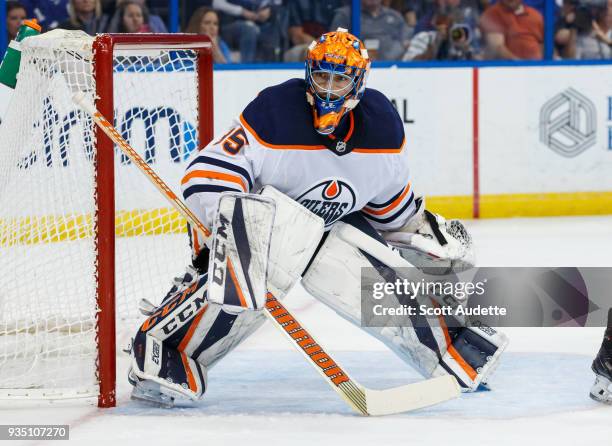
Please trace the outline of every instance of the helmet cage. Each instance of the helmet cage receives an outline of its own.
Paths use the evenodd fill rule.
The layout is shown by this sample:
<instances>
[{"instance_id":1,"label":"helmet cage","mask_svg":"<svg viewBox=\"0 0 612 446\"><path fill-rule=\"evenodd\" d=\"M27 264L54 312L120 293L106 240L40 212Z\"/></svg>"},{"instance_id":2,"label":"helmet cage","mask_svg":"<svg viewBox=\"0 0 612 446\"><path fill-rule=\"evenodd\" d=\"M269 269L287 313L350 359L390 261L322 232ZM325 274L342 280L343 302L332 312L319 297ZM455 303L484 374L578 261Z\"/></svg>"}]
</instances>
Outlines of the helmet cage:
<instances>
[{"instance_id":1,"label":"helmet cage","mask_svg":"<svg viewBox=\"0 0 612 446\"><path fill-rule=\"evenodd\" d=\"M310 59L306 61L306 76L308 87L315 98L328 103L343 102L345 99L352 98L359 100L365 90L363 81L366 70L364 69L351 66ZM317 73L324 73L328 74L327 81L327 85L323 85L315 79ZM333 80L346 80L348 84L337 90L333 89Z\"/></svg>"},{"instance_id":2,"label":"helmet cage","mask_svg":"<svg viewBox=\"0 0 612 446\"><path fill-rule=\"evenodd\" d=\"M330 113L343 114L343 108L347 99L353 99L358 102L365 90L365 77L367 70L362 68L312 59L306 60L306 74L307 86L313 97L316 115L320 118ZM328 74L325 78L316 75L322 73ZM334 89L334 83L342 85L338 88Z\"/></svg>"}]
</instances>

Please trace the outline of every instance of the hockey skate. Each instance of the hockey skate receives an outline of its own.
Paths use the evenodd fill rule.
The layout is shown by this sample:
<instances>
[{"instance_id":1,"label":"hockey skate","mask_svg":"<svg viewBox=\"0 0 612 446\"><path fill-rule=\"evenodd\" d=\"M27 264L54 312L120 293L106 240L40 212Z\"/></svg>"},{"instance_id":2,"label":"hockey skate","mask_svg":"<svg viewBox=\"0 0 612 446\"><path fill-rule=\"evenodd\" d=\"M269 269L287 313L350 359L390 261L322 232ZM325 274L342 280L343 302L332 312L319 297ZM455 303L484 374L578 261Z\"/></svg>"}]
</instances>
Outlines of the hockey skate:
<instances>
[{"instance_id":1,"label":"hockey skate","mask_svg":"<svg viewBox=\"0 0 612 446\"><path fill-rule=\"evenodd\" d=\"M592 369L596 376L595 382L592 387L590 393L591 398L599 402L612 405L612 309L610 309L608 317L608 327L605 333L601 348L592 364Z\"/></svg>"},{"instance_id":2,"label":"hockey skate","mask_svg":"<svg viewBox=\"0 0 612 446\"><path fill-rule=\"evenodd\" d=\"M174 407L174 397L173 397L161 392L161 385L150 380L143 380L136 376L131 367L128 374L128 381L134 386L131 395L131 399L142 402L157 407L166 408L170 408Z\"/></svg>"},{"instance_id":3,"label":"hockey skate","mask_svg":"<svg viewBox=\"0 0 612 446\"><path fill-rule=\"evenodd\" d=\"M145 380L140 378L134 373L131 367L128 373L128 381L134 386L131 395L131 400L139 401L151 406L162 408L172 408L176 406L186 407L194 405L194 401L175 391L151 380Z\"/></svg>"}]
</instances>

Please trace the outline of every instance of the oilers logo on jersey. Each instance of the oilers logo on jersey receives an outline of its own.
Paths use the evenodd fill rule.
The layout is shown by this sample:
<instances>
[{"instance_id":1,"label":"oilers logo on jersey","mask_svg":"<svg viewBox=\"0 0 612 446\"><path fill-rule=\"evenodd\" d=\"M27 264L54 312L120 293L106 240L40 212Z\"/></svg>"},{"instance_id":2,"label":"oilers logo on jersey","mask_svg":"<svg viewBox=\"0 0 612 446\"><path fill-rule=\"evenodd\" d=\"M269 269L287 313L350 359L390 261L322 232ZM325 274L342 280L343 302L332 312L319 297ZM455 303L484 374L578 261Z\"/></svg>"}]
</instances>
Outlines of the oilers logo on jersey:
<instances>
[{"instance_id":1,"label":"oilers logo on jersey","mask_svg":"<svg viewBox=\"0 0 612 446\"><path fill-rule=\"evenodd\" d=\"M353 189L347 181L336 179L327 179L318 183L311 187L295 200L324 220L326 227L328 227L341 218L354 210L356 203L356 195Z\"/></svg>"}]
</instances>

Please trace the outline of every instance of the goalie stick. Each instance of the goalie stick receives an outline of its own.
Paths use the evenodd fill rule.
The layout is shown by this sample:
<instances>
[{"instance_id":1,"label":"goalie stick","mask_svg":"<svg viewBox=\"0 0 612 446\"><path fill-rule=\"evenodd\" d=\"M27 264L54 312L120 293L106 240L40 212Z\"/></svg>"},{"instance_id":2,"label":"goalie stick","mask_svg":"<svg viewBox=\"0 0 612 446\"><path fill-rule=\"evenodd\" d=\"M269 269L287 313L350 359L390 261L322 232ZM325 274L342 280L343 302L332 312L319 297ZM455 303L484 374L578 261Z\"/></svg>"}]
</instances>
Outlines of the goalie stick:
<instances>
[{"instance_id":1,"label":"goalie stick","mask_svg":"<svg viewBox=\"0 0 612 446\"><path fill-rule=\"evenodd\" d=\"M449 375L429 379L415 383L382 390L375 390L366 388L350 377L315 340L310 334L280 302L268 293L265 309L265 314L282 333L289 339L292 344L324 378L329 385L356 411L363 415L385 415L409 411L443 402L458 397L460 393L460 388L455 378ZM73 101L86 112L91 115L94 121L103 131L141 171L188 222L208 238L211 233L155 172L125 140L108 120L88 102L84 93L80 92L73 95Z\"/></svg>"}]
</instances>

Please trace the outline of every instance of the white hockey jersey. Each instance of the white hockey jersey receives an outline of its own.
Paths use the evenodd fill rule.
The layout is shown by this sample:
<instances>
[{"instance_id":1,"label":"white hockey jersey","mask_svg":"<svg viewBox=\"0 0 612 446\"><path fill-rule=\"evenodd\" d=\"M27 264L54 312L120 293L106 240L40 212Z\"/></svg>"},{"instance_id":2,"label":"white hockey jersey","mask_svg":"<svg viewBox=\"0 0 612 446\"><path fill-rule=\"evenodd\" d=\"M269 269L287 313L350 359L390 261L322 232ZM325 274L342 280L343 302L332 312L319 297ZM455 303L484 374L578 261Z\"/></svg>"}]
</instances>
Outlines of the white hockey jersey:
<instances>
[{"instance_id":1,"label":"white hockey jersey","mask_svg":"<svg viewBox=\"0 0 612 446\"><path fill-rule=\"evenodd\" d=\"M377 230L392 230L401 227L415 212L414 196L409 179L403 124L396 110L384 95L374 89L367 89L358 106L346 116L332 136L322 136L316 132L312 123L312 112L306 100L306 83L299 79L293 79L281 84L265 89L249 104L227 133L192 155L182 181L182 192L187 204L206 226L211 227L219 196L224 191L256 192L265 185L273 186L324 219L327 228L350 213L361 212ZM192 241L196 253L200 244L196 235L192 233Z\"/></svg>"}]
</instances>

